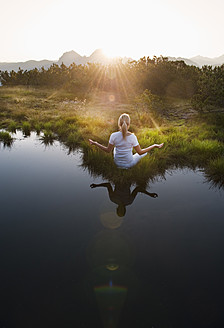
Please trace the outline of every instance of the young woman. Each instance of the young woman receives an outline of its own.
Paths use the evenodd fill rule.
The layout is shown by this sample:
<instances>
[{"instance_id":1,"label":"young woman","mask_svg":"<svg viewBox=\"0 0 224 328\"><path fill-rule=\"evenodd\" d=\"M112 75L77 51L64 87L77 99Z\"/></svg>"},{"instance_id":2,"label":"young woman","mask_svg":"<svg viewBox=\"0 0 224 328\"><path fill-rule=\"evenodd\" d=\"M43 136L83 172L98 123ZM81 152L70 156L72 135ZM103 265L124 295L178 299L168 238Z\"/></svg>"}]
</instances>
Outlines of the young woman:
<instances>
[{"instance_id":1,"label":"young woman","mask_svg":"<svg viewBox=\"0 0 224 328\"><path fill-rule=\"evenodd\" d=\"M107 147L102 145L95 141L89 139L90 144L96 146L102 150L108 153L114 149L114 160L116 165L120 168L129 168L133 166L138 163L140 159L147 155L150 150L154 148L161 148L164 144L155 144L148 147L144 149L141 149L136 136L128 131L130 124L130 116L124 112L118 119L118 126L120 131L112 133L110 137L109 142ZM136 151L136 155L132 153L133 147Z\"/></svg>"}]
</instances>

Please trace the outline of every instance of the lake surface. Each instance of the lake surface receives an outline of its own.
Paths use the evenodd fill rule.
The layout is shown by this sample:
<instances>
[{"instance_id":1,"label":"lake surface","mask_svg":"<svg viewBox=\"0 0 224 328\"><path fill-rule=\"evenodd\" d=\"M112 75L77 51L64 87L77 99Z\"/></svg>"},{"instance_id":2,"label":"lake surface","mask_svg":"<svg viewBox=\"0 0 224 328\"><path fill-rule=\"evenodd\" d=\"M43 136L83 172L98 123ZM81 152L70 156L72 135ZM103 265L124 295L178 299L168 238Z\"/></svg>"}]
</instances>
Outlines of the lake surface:
<instances>
[{"instance_id":1,"label":"lake surface","mask_svg":"<svg viewBox=\"0 0 224 328\"><path fill-rule=\"evenodd\" d=\"M119 186L110 185L100 177L91 177L90 173L83 169L81 151L69 155L67 149L57 141L50 146L43 145L36 134L32 133L30 137L24 138L21 132L17 132L13 146L9 148L0 147L0 288L0 327L10 328L87 327L124 328L223 327L224 323L224 291L223 287L224 267L223 257L224 245L224 192L213 188L206 182L202 172L187 170L174 170L166 173L165 179L160 179L148 185L147 190L151 195L141 192L133 186L126 185L123 189ZM124 206L117 216L117 203L128 204L124 216ZM89 185L105 183L92 189Z\"/></svg>"}]
</instances>

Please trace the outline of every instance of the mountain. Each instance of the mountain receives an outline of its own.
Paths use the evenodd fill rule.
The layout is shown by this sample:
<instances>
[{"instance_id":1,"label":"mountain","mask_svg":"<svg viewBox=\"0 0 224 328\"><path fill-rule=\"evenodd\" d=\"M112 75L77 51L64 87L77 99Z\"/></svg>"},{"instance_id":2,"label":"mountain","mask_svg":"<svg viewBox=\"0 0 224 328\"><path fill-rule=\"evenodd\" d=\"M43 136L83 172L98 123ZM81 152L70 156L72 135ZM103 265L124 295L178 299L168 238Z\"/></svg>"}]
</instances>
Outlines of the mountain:
<instances>
[{"instance_id":1,"label":"mountain","mask_svg":"<svg viewBox=\"0 0 224 328\"><path fill-rule=\"evenodd\" d=\"M86 58L88 58L88 62L92 63L97 62L99 62L103 64L107 64L112 61L111 60L111 59L105 56L102 50L103 49L99 49L95 50L89 57Z\"/></svg>"},{"instance_id":2,"label":"mountain","mask_svg":"<svg viewBox=\"0 0 224 328\"><path fill-rule=\"evenodd\" d=\"M20 68L24 70L30 70L35 68L40 69L42 66L46 69L50 67L54 63L60 66L63 62L67 66L71 65L73 62L78 65L84 65L88 63L97 63L108 64L112 62L117 59L113 59L106 57L101 49L97 49L89 56L82 56L73 50L66 52L60 57L58 61L43 60L39 61L31 60L25 62L7 63L4 62L0 63L0 70L3 71L7 70L8 71L15 70L13 71L18 71ZM189 59L180 57L168 57L168 59L174 61L178 60L182 60L188 65L192 65L200 67L204 65L221 66L224 62L224 55L215 58L211 58L200 56L196 56ZM122 63L126 63L128 61L133 59L125 57L120 59Z\"/></svg>"},{"instance_id":3,"label":"mountain","mask_svg":"<svg viewBox=\"0 0 224 328\"><path fill-rule=\"evenodd\" d=\"M86 59L87 57L79 55L78 53L72 50L73 51L66 52L60 57L57 63L59 65L63 64L62 63L67 66L70 66L74 61L77 65L82 64L80 65L85 65L86 63Z\"/></svg>"},{"instance_id":4,"label":"mountain","mask_svg":"<svg viewBox=\"0 0 224 328\"><path fill-rule=\"evenodd\" d=\"M80 65L78 64L84 65L88 63L95 63L108 64L112 62L117 59L108 58L105 54L104 54L102 49L97 49L89 56L81 56L74 51L67 52L62 55L57 63L57 64L61 65L62 61L66 66L68 66L74 62L76 63L74 64Z\"/></svg>"},{"instance_id":5,"label":"mountain","mask_svg":"<svg viewBox=\"0 0 224 328\"><path fill-rule=\"evenodd\" d=\"M32 60L24 62L16 62L10 63L0 62L0 70L3 71L7 70L8 71L15 70L13 71L18 71L19 69L20 68L24 70L30 70L36 68L41 69L39 68L44 67L46 69L50 67L53 63L57 64L60 66L62 63L67 66L70 66L73 62L78 65L84 65L88 63L88 62L92 63L96 62L104 64L108 64L114 60L109 58L104 55L102 50L101 49L97 49L88 57L79 55L78 53L72 50L73 51L66 52L60 57L58 61L54 61L44 60L38 61ZM124 61L126 60L125 58Z\"/></svg>"},{"instance_id":6,"label":"mountain","mask_svg":"<svg viewBox=\"0 0 224 328\"><path fill-rule=\"evenodd\" d=\"M198 64L194 61L190 59L179 57L169 57L167 58L171 61L183 61L188 65L198 66Z\"/></svg>"},{"instance_id":7,"label":"mountain","mask_svg":"<svg viewBox=\"0 0 224 328\"><path fill-rule=\"evenodd\" d=\"M189 59L193 61L200 67L202 67L204 65L219 66L223 64L224 62L224 55L218 57L212 58L205 57L198 55L200 56L196 56Z\"/></svg>"},{"instance_id":8,"label":"mountain","mask_svg":"<svg viewBox=\"0 0 224 328\"><path fill-rule=\"evenodd\" d=\"M224 64L224 55L217 57L213 58L205 57L198 55L200 56L196 56L189 59L187 58L177 57L168 57L169 60L174 61L180 60L184 61L187 65L193 65L201 68L201 67L205 65L218 66L222 66L220 65Z\"/></svg>"},{"instance_id":9,"label":"mountain","mask_svg":"<svg viewBox=\"0 0 224 328\"><path fill-rule=\"evenodd\" d=\"M3 71L12 71L10 70L18 71L19 69L20 68L24 70L30 70L35 68L39 69L42 67L46 68L46 69L50 67L55 61L44 60L38 61L32 60L31 60L24 62L20 62L10 63L4 62L0 63L0 70Z\"/></svg>"}]
</instances>

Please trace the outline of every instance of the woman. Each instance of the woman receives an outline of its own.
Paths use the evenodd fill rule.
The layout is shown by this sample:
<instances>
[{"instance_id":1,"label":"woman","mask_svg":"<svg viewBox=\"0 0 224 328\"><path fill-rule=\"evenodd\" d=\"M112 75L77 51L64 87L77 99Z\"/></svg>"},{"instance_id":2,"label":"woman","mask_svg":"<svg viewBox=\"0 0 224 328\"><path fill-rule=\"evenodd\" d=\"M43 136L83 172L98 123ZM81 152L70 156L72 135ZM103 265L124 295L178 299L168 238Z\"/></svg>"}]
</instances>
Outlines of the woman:
<instances>
[{"instance_id":1,"label":"woman","mask_svg":"<svg viewBox=\"0 0 224 328\"><path fill-rule=\"evenodd\" d=\"M150 150L154 148L161 148L164 144L155 144L144 149L141 149L136 136L128 131L130 124L130 116L124 112L118 119L118 126L120 131L112 133L109 140L108 146L106 147L93 140L89 139L90 144L96 146L102 150L108 153L114 149L114 160L116 165L120 168L129 168L133 166L138 163L140 159L147 155ZM136 151L136 155L132 153L133 147Z\"/></svg>"}]
</instances>

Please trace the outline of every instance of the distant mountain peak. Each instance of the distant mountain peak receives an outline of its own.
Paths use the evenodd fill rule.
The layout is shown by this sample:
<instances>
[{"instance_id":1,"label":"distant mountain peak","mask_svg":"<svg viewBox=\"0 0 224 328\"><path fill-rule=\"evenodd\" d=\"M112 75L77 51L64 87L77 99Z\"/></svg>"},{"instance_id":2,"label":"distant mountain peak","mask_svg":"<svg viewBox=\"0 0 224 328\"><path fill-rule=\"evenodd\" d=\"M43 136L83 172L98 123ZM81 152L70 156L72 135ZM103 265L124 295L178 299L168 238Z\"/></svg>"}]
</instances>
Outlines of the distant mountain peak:
<instances>
[{"instance_id":1,"label":"distant mountain peak","mask_svg":"<svg viewBox=\"0 0 224 328\"><path fill-rule=\"evenodd\" d=\"M190 59L198 58L196 59L206 58L207 58L207 57L199 55L197 55L193 57Z\"/></svg>"},{"instance_id":2,"label":"distant mountain peak","mask_svg":"<svg viewBox=\"0 0 224 328\"><path fill-rule=\"evenodd\" d=\"M188 65L193 66L191 65L195 66L199 66L198 65L196 61L193 61L193 59L189 59L181 57L176 57L178 58L174 57L169 57L167 58L171 61L183 61Z\"/></svg>"},{"instance_id":3,"label":"distant mountain peak","mask_svg":"<svg viewBox=\"0 0 224 328\"><path fill-rule=\"evenodd\" d=\"M67 66L68 66L72 63L74 62L78 62L78 64L82 64L83 62L83 57L76 52L72 50L67 52L66 52L59 58L58 63L59 65L63 63L64 64Z\"/></svg>"},{"instance_id":4,"label":"distant mountain peak","mask_svg":"<svg viewBox=\"0 0 224 328\"><path fill-rule=\"evenodd\" d=\"M197 63L198 66L201 67L205 65L218 66L222 65L224 62L224 55L218 56L220 57L211 58L199 55L196 56L189 59Z\"/></svg>"},{"instance_id":5,"label":"distant mountain peak","mask_svg":"<svg viewBox=\"0 0 224 328\"><path fill-rule=\"evenodd\" d=\"M74 56L81 57L78 53L73 50L69 51L68 51L64 53L63 54L59 59L64 56Z\"/></svg>"},{"instance_id":6,"label":"distant mountain peak","mask_svg":"<svg viewBox=\"0 0 224 328\"><path fill-rule=\"evenodd\" d=\"M107 65L114 61L106 56L101 48L94 51L90 56L82 56L73 50L65 52L59 59L58 61L40 60L41 61L30 60L25 62L9 63L0 63L0 70L5 71L5 70L9 71L13 70L18 72L19 67L24 70L30 70L35 68L40 69L42 66L46 69L50 67L53 63L61 65L62 63L68 67L73 63L77 65L84 65L88 63L99 63ZM172 61L178 60L182 60L188 65L192 65L200 67L204 65L220 66L220 65L224 64L224 55L214 58L210 58L199 55L189 59L180 57L176 58L177 57L167 57ZM123 63L133 59L124 57L122 60Z\"/></svg>"},{"instance_id":7,"label":"distant mountain peak","mask_svg":"<svg viewBox=\"0 0 224 328\"><path fill-rule=\"evenodd\" d=\"M103 52L103 49L99 48L100 49L96 49L90 56L91 57L92 56L101 55L105 56Z\"/></svg>"}]
</instances>

